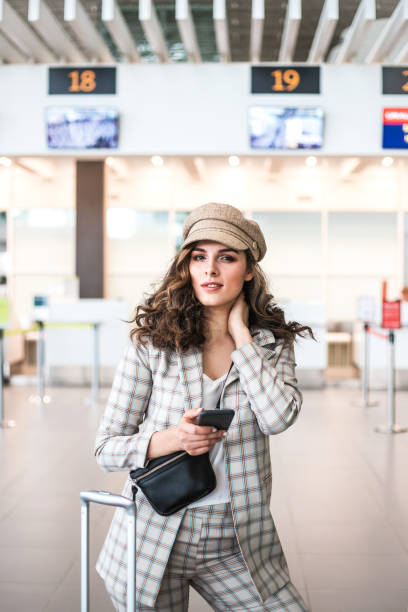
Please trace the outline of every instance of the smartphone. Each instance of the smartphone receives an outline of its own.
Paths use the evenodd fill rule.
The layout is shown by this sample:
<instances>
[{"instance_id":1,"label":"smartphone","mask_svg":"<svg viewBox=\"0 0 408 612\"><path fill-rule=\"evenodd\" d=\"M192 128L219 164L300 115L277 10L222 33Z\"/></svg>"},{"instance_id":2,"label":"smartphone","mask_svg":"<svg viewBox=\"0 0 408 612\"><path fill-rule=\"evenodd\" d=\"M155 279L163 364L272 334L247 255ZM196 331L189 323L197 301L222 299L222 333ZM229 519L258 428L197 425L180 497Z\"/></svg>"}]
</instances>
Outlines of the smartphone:
<instances>
[{"instance_id":1,"label":"smartphone","mask_svg":"<svg viewBox=\"0 0 408 612\"><path fill-rule=\"evenodd\" d=\"M210 426L214 427L218 429L227 430L232 422L235 412L234 410L230 409L217 409L213 410L204 410L196 417L195 422L197 425L204 426Z\"/></svg>"}]
</instances>

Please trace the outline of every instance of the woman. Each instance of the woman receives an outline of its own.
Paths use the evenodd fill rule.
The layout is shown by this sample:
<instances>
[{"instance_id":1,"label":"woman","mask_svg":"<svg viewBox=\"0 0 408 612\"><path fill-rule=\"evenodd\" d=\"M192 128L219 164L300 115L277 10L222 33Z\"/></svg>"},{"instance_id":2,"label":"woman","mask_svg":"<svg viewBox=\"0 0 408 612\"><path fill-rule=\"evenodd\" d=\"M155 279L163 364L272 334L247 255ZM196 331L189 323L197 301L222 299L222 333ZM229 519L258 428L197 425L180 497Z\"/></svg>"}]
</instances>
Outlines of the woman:
<instances>
[{"instance_id":1,"label":"woman","mask_svg":"<svg viewBox=\"0 0 408 612\"><path fill-rule=\"evenodd\" d=\"M206 204L195 209L187 218L183 227L184 242L158 290L136 309L135 326L131 333L132 342L118 368L108 403L97 434L95 452L99 465L106 470L129 470L144 466L149 459L183 449L193 456L209 451L217 480L216 489L200 500L168 517L157 514L139 490L136 496L137 513L136 610L187 611L190 584L218 611L235 610L304 612L307 608L290 580L285 558L269 508L272 481L268 436L282 432L296 420L303 399L296 385L293 341L298 333L311 330L296 323L285 323L283 312L271 303L264 276L258 264L266 252L264 237L257 223L244 218L239 210L226 204ZM97 564L97 568L117 610L126 610L126 521L123 509L117 509ZM202 408L214 408L224 383L220 408L233 408L236 414L227 433L193 423ZM122 494L131 498L129 479Z\"/></svg>"}]
</instances>

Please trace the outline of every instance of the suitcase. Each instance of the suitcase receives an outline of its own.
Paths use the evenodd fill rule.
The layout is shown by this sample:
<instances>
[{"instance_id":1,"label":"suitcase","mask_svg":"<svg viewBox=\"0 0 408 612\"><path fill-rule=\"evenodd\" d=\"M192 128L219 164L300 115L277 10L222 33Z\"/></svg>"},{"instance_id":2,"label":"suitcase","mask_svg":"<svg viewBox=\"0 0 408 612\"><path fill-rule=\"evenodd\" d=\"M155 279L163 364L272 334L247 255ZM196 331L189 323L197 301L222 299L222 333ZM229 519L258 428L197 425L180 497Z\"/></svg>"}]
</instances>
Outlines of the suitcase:
<instances>
[{"instance_id":1,"label":"suitcase","mask_svg":"<svg viewBox=\"0 0 408 612\"><path fill-rule=\"evenodd\" d=\"M89 612L89 504L94 503L116 507L121 507L126 510L127 518L127 544L128 554L127 577L127 612L135 612L135 596L136 542L136 507L135 502L123 496L103 491L96 491L90 490L80 492L81 508L81 612Z\"/></svg>"}]
</instances>

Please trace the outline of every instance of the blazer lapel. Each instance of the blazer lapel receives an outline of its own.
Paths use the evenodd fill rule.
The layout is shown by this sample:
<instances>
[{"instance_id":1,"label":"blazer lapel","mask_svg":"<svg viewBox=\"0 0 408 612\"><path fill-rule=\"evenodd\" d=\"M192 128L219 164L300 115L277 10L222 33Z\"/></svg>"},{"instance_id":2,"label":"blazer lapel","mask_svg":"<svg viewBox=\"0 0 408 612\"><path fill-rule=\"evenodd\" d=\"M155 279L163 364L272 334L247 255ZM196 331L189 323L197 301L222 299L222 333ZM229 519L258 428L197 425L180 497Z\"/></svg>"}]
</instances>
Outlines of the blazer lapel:
<instances>
[{"instance_id":1,"label":"blazer lapel","mask_svg":"<svg viewBox=\"0 0 408 612\"><path fill-rule=\"evenodd\" d=\"M202 406L203 396L202 386L203 370L202 352L194 346L182 353L177 352L177 356L180 380L184 391L184 410L186 411L194 408L198 408Z\"/></svg>"}]
</instances>

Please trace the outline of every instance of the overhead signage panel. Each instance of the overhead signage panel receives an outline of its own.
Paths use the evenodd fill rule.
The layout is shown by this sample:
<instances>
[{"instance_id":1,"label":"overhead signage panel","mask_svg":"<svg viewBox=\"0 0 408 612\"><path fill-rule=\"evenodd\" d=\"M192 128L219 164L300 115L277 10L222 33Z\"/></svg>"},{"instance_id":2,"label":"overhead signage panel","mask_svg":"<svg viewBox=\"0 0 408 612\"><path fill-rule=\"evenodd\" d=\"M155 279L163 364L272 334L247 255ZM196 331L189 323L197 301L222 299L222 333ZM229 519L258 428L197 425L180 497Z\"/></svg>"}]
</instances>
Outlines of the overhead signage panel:
<instances>
[{"instance_id":1,"label":"overhead signage panel","mask_svg":"<svg viewBox=\"0 0 408 612\"><path fill-rule=\"evenodd\" d=\"M272 65L267 67L263 66L251 66L251 93L256 94L320 94L320 67L285 65L287 66Z\"/></svg>"},{"instance_id":2,"label":"overhead signage panel","mask_svg":"<svg viewBox=\"0 0 408 612\"><path fill-rule=\"evenodd\" d=\"M116 67L53 67L49 69L49 95L108 94L116 94Z\"/></svg>"},{"instance_id":3,"label":"overhead signage panel","mask_svg":"<svg viewBox=\"0 0 408 612\"><path fill-rule=\"evenodd\" d=\"M401 66L397 67L393 66L394 67L382 67L382 94L408 94L408 66Z\"/></svg>"}]
</instances>

